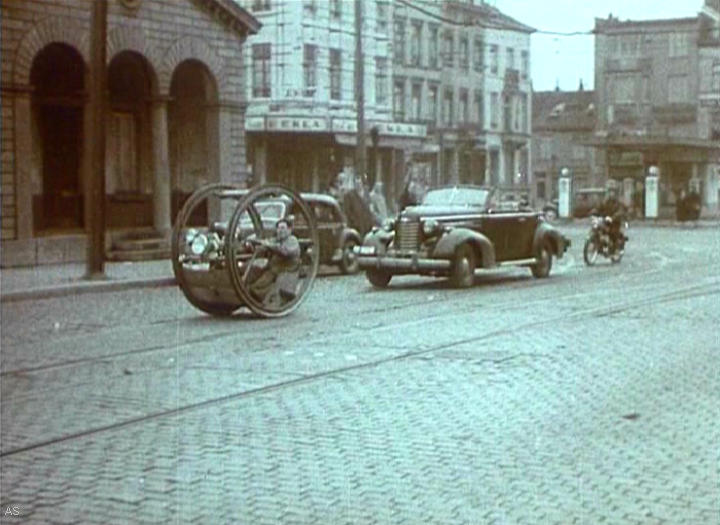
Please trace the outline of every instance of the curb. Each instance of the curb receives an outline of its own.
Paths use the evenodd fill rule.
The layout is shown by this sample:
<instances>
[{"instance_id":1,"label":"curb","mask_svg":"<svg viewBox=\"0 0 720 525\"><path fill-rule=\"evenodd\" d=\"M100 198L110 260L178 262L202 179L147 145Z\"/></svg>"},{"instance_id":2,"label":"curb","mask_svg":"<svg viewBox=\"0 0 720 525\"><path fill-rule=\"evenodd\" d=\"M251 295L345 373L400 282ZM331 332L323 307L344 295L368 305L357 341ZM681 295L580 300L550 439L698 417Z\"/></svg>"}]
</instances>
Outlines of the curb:
<instances>
[{"instance_id":1,"label":"curb","mask_svg":"<svg viewBox=\"0 0 720 525\"><path fill-rule=\"evenodd\" d=\"M117 291L121 291L139 288L149 288L171 286L175 286L176 282L174 277L168 278L156 278L146 279L91 281L77 282L64 285L54 285L0 294L0 303L61 297L72 295Z\"/></svg>"}]
</instances>

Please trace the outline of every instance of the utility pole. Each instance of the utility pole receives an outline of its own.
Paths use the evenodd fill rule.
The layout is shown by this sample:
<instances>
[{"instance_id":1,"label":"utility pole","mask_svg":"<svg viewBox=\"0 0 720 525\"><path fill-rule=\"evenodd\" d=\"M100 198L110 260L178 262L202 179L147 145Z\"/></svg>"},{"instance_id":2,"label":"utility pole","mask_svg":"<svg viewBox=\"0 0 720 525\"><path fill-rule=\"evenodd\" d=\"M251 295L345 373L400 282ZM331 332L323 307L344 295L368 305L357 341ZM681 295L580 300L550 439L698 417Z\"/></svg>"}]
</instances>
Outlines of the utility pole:
<instances>
[{"instance_id":1,"label":"utility pole","mask_svg":"<svg viewBox=\"0 0 720 525\"><path fill-rule=\"evenodd\" d=\"M86 139L91 158L87 184L86 203L86 219L89 230L87 249L86 279L104 279L105 245L105 127L107 74L106 61L107 19L107 0L93 0L92 5L90 99L89 105L91 128Z\"/></svg>"},{"instance_id":2,"label":"utility pole","mask_svg":"<svg viewBox=\"0 0 720 525\"><path fill-rule=\"evenodd\" d=\"M362 46L362 33L363 19L362 6L363 0L355 0L355 30L356 34L355 45L355 95L357 110L357 127L356 146L355 163L356 177L363 181L366 173L366 154L365 131L364 104L364 68Z\"/></svg>"}]
</instances>

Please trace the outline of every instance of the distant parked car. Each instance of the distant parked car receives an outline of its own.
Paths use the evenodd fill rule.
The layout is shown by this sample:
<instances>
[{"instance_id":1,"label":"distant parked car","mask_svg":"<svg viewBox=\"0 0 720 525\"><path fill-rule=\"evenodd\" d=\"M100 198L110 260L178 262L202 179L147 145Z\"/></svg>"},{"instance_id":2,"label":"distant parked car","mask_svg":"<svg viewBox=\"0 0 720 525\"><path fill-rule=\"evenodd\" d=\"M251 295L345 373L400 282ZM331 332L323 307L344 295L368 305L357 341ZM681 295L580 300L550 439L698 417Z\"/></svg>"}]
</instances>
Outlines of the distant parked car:
<instances>
[{"instance_id":1,"label":"distant parked car","mask_svg":"<svg viewBox=\"0 0 720 525\"><path fill-rule=\"evenodd\" d=\"M572 216L576 218L584 218L590 216L592 209L596 208L603 200L605 192L605 188L585 188L576 191L573 196L573 201ZM559 217L559 208L558 199L554 198L543 206L542 210L546 218L550 221L552 221Z\"/></svg>"}]
</instances>

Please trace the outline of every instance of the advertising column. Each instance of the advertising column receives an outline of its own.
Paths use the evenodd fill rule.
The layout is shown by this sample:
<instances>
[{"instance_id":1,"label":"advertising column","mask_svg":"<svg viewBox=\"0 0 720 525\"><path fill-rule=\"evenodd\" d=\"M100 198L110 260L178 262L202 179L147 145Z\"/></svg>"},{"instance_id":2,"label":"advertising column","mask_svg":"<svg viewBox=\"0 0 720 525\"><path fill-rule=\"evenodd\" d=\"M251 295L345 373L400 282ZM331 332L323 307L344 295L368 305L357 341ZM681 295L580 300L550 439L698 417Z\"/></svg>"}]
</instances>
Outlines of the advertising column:
<instances>
[{"instance_id":1,"label":"advertising column","mask_svg":"<svg viewBox=\"0 0 720 525\"><path fill-rule=\"evenodd\" d=\"M560 218L570 218L572 214L571 203L571 180L569 168L562 168L558 182L558 213Z\"/></svg>"},{"instance_id":2,"label":"advertising column","mask_svg":"<svg viewBox=\"0 0 720 525\"><path fill-rule=\"evenodd\" d=\"M652 218L656 219L658 216L658 208L659 194L658 190L659 176L659 170L657 166L651 166L646 177L645 184L645 218Z\"/></svg>"}]
</instances>

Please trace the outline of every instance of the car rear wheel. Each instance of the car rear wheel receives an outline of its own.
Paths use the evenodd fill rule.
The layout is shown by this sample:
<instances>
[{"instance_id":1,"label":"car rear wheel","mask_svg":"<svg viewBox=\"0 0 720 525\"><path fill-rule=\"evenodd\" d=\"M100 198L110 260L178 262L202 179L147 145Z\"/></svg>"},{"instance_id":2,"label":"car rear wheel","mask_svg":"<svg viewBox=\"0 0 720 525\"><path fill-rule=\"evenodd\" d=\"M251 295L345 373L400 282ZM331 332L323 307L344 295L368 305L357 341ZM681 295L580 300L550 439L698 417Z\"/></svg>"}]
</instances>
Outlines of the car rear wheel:
<instances>
[{"instance_id":1,"label":"car rear wheel","mask_svg":"<svg viewBox=\"0 0 720 525\"><path fill-rule=\"evenodd\" d=\"M342 249L342 258L339 267L343 274L355 274L359 269L359 264L356 255L353 250L358 243L355 240L349 239L345 243Z\"/></svg>"},{"instance_id":2,"label":"car rear wheel","mask_svg":"<svg viewBox=\"0 0 720 525\"><path fill-rule=\"evenodd\" d=\"M464 244L456 249L451 272L451 282L454 287L461 288L471 287L474 281L475 263L475 255L472 247L468 244Z\"/></svg>"},{"instance_id":3,"label":"car rear wheel","mask_svg":"<svg viewBox=\"0 0 720 525\"><path fill-rule=\"evenodd\" d=\"M541 246L536 258L537 262L531 267L532 275L536 278L545 278L549 276L552 266L552 251L548 242L544 242Z\"/></svg>"},{"instance_id":4,"label":"car rear wheel","mask_svg":"<svg viewBox=\"0 0 720 525\"><path fill-rule=\"evenodd\" d=\"M380 270L366 270L366 276L368 280L374 287L379 288L386 288L388 285L393 275L388 272Z\"/></svg>"}]
</instances>

